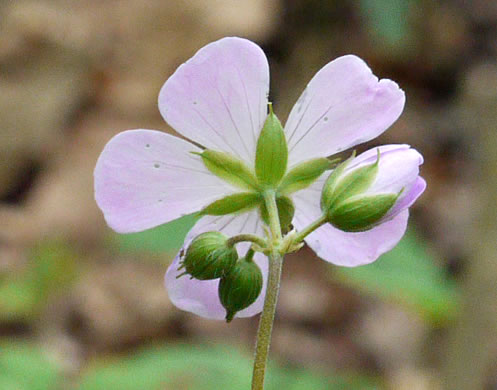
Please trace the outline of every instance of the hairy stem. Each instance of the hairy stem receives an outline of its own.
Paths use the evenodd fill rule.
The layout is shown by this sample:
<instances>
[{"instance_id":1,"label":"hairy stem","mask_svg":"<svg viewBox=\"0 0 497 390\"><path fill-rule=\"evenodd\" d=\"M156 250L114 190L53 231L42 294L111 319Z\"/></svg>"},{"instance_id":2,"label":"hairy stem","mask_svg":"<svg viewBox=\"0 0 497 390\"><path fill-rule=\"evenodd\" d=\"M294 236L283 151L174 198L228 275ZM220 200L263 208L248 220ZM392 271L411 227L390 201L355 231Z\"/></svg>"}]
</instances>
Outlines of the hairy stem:
<instances>
[{"instance_id":1,"label":"hairy stem","mask_svg":"<svg viewBox=\"0 0 497 390\"><path fill-rule=\"evenodd\" d=\"M283 258L276 249L269 255L269 271L267 288L263 311L260 320L257 338L254 364L251 390L263 390L266 368L271 340L271 336L275 313L280 284Z\"/></svg>"},{"instance_id":2,"label":"hairy stem","mask_svg":"<svg viewBox=\"0 0 497 390\"><path fill-rule=\"evenodd\" d=\"M276 195L274 190L266 190L263 194L266 207L268 212L270 229L272 234L273 244L281 242L282 236L280 224L278 210L276 202Z\"/></svg>"},{"instance_id":3,"label":"hairy stem","mask_svg":"<svg viewBox=\"0 0 497 390\"><path fill-rule=\"evenodd\" d=\"M264 198L269 217L269 222L272 238L270 242L270 252L268 256L268 265L269 269L265 300L263 310L261 315L257 337L251 390L263 390L266 369L271 340L271 336L280 285L283 257L280 252L279 246L282 240L282 236L281 229L276 201L276 195L274 191L270 190L264 192Z\"/></svg>"},{"instance_id":4,"label":"hairy stem","mask_svg":"<svg viewBox=\"0 0 497 390\"><path fill-rule=\"evenodd\" d=\"M326 216L324 215L313 222L303 229L296 234L293 239L294 243L298 243L302 241L305 237L326 223Z\"/></svg>"},{"instance_id":5,"label":"hairy stem","mask_svg":"<svg viewBox=\"0 0 497 390\"><path fill-rule=\"evenodd\" d=\"M231 237L227 240L226 244L229 248L240 242L252 242L262 248L266 248L267 246L267 242L263 238L256 236L252 234L242 234Z\"/></svg>"}]
</instances>

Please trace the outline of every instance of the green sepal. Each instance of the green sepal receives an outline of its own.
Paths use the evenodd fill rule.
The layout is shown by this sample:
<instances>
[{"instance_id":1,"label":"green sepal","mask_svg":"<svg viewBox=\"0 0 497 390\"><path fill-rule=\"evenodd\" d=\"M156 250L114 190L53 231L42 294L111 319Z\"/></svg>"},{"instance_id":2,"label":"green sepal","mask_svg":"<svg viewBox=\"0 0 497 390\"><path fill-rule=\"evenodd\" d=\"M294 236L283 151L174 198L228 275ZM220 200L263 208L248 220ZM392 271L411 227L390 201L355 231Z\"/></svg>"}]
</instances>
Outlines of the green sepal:
<instances>
[{"instance_id":1,"label":"green sepal","mask_svg":"<svg viewBox=\"0 0 497 390\"><path fill-rule=\"evenodd\" d=\"M316 158L304 162L291 169L284 177L278 188L278 192L282 194L289 194L308 187L327 170L331 169L333 165L336 161L331 161L326 158Z\"/></svg>"},{"instance_id":2,"label":"green sepal","mask_svg":"<svg viewBox=\"0 0 497 390\"><path fill-rule=\"evenodd\" d=\"M346 199L359 194L367 190L375 179L378 171L379 158L380 156L378 151L378 157L375 163L352 170L352 172L342 177L337 177L331 182L327 181L323 187L322 206L323 211L327 210L337 203L339 203Z\"/></svg>"},{"instance_id":3,"label":"green sepal","mask_svg":"<svg viewBox=\"0 0 497 390\"><path fill-rule=\"evenodd\" d=\"M227 196L210 204L200 211L200 215L214 215L218 216L230 214L248 210L257 206L262 202L262 198L259 193L251 192L246 192L242 193L236 193L232 195Z\"/></svg>"},{"instance_id":4,"label":"green sepal","mask_svg":"<svg viewBox=\"0 0 497 390\"><path fill-rule=\"evenodd\" d=\"M288 149L285 135L281 124L279 120L273 112L271 104L270 105L270 111L259 136L257 143L255 163L255 168L256 176L260 184L274 188L276 187L283 177L286 171L288 156Z\"/></svg>"},{"instance_id":5,"label":"green sepal","mask_svg":"<svg viewBox=\"0 0 497 390\"><path fill-rule=\"evenodd\" d=\"M374 227L387 213L393 206L397 200L400 194L389 193L391 194L361 195L349 198L331 209L327 215L328 222L339 229L348 232L359 232L368 230Z\"/></svg>"},{"instance_id":6,"label":"green sepal","mask_svg":"<svg viewBox=\"0 0 497 390\"><path fill-rule=\"evenodd\" d=\"M353 159L355 158L356 154L355 149L351 156L346 160L335 168L325 182L322 192L321 197L321 208L324 212L327 208L326 205L329 205L335 189L340 178L342 174Z\"/></svg>"},{"instance_id":7,"label":"green sepal","mask_svg":"<svg viewBox=\"0 0 497 390\"><path fill-rule=\"evenodd\" d=\"M229 274L222 277L219 284L218 293L221 303L226 310L226 321L229 322L233 319L236 313L246 308L256 301L262 290L263 280L262 272L256 263L250 259L243 258L238 261Z\"/></svg>"},{"instance_id":8,"label":"green sepal","mask_svg":"<svg viewBox=\"0 0 497 390\"><path fill-rule=\"evenodd\" d=\"M291 199L285 196L279 196L276 198L276 202L281 229L283 234L286 234L290 229L291 225L295 212L295 208L293 203ZM260 206L260 212L262 220L269 226L270 225L269 218L269 214L266 207L266 205L263 201Z\"/></svg>"},{"instance_id":9,"label":"green sepal","mask_svg":"<svg viewBox=\"0 0 497 390\"><path fill-rule=\"evenodd\" d=\"M235 265L238 258L236 248L227 246L227 238L224 234L214 231L209 231L201 234L194 239L187 249L181 262L181 268L185 268L185 272L178 277L187 274L196 279L201 280L207 280L216 279L228 274Z\"/></svg>"},{"instance_id":10,"label":"green sepal","mask_svg":"<svg viewBox=\"0 0 497 390\"><path fill-rule=\"evenodd\" d=\"M247 190L252 190L257 188L257 180L251 171L244 162L226 153L216 151L207 149L201 153L191 152L197 154L201 157L207 169L212 173L227 182L239 188Z\"/></svg>"}]
</instances>

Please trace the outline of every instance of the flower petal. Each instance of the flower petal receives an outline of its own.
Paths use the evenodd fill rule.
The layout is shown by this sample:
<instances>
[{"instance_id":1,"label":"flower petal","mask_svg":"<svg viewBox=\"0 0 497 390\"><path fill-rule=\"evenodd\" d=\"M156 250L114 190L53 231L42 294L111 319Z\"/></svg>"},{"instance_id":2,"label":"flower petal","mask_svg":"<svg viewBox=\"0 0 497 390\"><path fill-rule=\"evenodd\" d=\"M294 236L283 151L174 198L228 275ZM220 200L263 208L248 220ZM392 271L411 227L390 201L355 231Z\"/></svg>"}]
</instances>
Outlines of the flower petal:
<instances>
[{"instance_id":1,"label":"flower petal","mask_svg":"<svg viewBox=\"0 0 497 390\"><path fill-rule=\"evenodd\" d=\"M426 182L423 178L418 176L416 180L410 189L405 191L405 195L403 194L399 199L392 209L389 211L385 217L387 220L390 216L398 214L401 210L406 209L412 205L419 196L423 193L426 188Z\"/></svg>"},{"instance_id":2,"label":"flower petal","mask_svg":"<svg viewBox=\"0 0 497 390\"><path fill-rule=\"evenodd\" d=\"M267 115L267 99L269 88L269 69L266 57L260 47L245 39L231 37L218 40L202 48L189 60L178 68L162 87L159 97L159 108L162 115L169 125L182 135L208 148L226 152L242 158L253 166L257 138Z\"/></svg>"},{"instance_id":3,"label":"flower petal","mask_svg":"<svg viewBox=\"0 0 497 390\"><path fill-rule=\"evenodd\" d=\"M390 250L397 244L404 234L407 226L408 210L404 210L392 219L365 232L351 233L342 231L329 224L324 225L306 237L305 241L316 253L320 258L336 265L352 267L373 262L382 254ZM320 192L311 187L294 195L293 199L296 207L295 217L293 223L298 232L322 215L319 205Z\"/></svg>"},{"instance_id":4,"label":"flower petal","mask_svg":"<svg viewBox=\"0 0 497 390\"><path fill-rule=\"evenodd\" d=\"M309 158L325 157L372 139L378 136L394 123L403 110L405 99L404 93L395 82L387 79L378 80L364 61L354 55L348 55L339 58L329 63L318 72L309 83L290 113L285 129L289 146L289 161L294 165Z\"/></svg>"},{"instance_id":5,"label":"flower petal","mask_svg":"<svg viewBox=\"0 0 497 390\"><path fill-rule=\"evenodd\" d=\"M193 151L200 152L199 148L181 139L162 132L151 130L130 130L118 134L108 142L99 158L94 172L95 180L95 194L96 202L103 212L106 220L110 227L121 233L135 232L151 228L190 213L195 212L210 203L233 192L233 188L212 174L207 170L199 157L189 153Z\"/></svg>"},{"instance_id":6,"label":"flower petal","mask_svg":"<svg viewBox=\"0 0 497 390\"><path fill-rule=\"evenodd\" d=\"M380 152L379 168L377 176L367 191L367 193L397 192L404 190L404 197L409 192L411 187L416 181L419 174L419 167L423 162L423 158L421 154L407 145L387 145L377 148L373 148L363 153L352 161L345 171L346 172L353 170L365 165L374 164L378 156L378 148Z\"/></svg>"},{"instance_id":7,"label":"flower petal","mask_svg":"<svg viewBox=\"0 0 497 390\"><path fill-rule=\"evenodd\" d=\"M178 271L179 260L179 254L168 269L165 278L165 282L171 301L179 308L206 318L221 320L225 320L226 312L218 297L218 291L219 279L204 281L191 279L186 275L180 278L176 278L183 270ZM192 239L202 232L214 230L221 231L226 235L231 236L242 233L251 233L259 235L262 233L262 225L257 210L248 213L218 217L207 216L201 219L188 235L184 247L188 246ZM255 253L254 260L260 267L263 274L264 282L261 294L251 306L237 313L235 317L249 317L257 314L262 311L266 289L268 266L267 258L260 253ZM249 247L250 243L242 243L237 245L238 253L243 256Z\"/></svg>"}]
</instances>

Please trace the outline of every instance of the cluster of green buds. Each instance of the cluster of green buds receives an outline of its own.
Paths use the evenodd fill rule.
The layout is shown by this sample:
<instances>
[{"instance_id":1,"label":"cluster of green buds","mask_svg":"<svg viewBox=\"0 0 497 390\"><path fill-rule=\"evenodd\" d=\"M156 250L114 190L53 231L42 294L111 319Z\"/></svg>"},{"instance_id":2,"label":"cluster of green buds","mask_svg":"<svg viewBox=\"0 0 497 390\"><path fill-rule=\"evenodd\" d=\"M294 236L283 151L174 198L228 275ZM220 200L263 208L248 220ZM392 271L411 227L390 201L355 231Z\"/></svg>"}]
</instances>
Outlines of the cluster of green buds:
<instances>
[{"instance_id":1,"label":"cluster of green buds","mask_svg":"<svg viewBox=\"0 0 497 390\"><path fill-rule=\"evenodd\" d=\"M262 273L257 264L253 261L254 251L250 248L244 257L239 258L236 248L232 245L224 234L214 231L209 231L201 234L194 238L184 254L179 268L185 271L177 277L186 275L199 280L207 280L220 279L218 292L221 303L226 310L226 321L230 322L238 311L245 309L255 301L262 291L263 279Z\"/></svg>"}]
</instances>

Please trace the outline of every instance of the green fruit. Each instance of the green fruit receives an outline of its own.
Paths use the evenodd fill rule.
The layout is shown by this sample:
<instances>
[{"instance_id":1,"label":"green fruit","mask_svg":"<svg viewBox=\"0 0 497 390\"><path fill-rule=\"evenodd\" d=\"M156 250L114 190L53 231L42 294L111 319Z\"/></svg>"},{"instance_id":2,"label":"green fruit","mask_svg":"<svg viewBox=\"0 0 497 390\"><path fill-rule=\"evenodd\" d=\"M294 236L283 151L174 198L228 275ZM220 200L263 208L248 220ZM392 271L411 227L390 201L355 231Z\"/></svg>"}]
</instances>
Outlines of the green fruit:
<instances>
[{"instance_id":1,"label":"green fruit","mask_svg":"<svg viewBox=\"0 0 497 390\"><path fill-rule=\"evenodd\" d=\"M250 259L250 260L244 258L237 262L235 266L230 273L222 277L220 281L218 292L221 303L226 310L226 321L229 322L234 318L235 314L251 305L257 299L261 292L263 283L263 276L261 271L257 264Z\"/></svg>"},{"instance_id":2,"label":"green fruit","mask_svg":"<svg viewBox=\"0 0 497 390\"><path fill-rule=\"evenodd\" d=\"M207 280L220 278L230 272L235 265L238 258L237 252L235 248L226 246L227 237L219 232L212 231L203 233L196 237L189 246L183 259L181 268L185 268L185 274L189 274L193 278L201 280Z\"/></svg>"}]
</instances>

